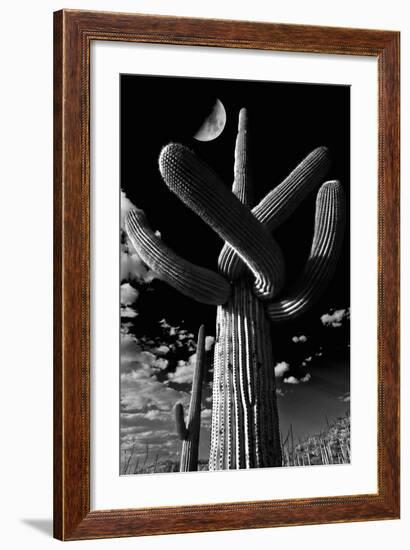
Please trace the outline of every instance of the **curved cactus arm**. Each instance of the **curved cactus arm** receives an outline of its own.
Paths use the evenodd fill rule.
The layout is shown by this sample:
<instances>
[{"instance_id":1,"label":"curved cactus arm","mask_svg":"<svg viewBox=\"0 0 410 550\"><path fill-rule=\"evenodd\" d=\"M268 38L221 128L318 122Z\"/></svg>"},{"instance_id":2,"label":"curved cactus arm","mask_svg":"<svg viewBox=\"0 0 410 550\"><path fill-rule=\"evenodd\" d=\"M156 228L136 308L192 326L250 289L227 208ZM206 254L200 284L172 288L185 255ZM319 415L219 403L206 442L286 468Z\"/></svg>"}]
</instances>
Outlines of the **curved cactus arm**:
<instances>
[{"instance_id":1,"label":"curved cactus arm","mask_svg":"<svg viewBox=\"0 0 410 550\"><path fill-rule=\"evenodd\" d=\"M309 154L285 179L262 199L252 210L255 217L267 227L269 231L273 231L291 215L308 194L322 182L330 167L330 159L328 149L324 147L318 147ZM229 244L225 244L219 256L218 263L221 273L231 280L238 279L246 267Z\"/></svg>"},{"instance_id":2,"label":"curved cactus arm","mask_svg":"<svg viewBox=\"0 0 410 550\"><path fill-rule=\"evenodd\" d=\"M161 152L159 160L160 171L167 186L191 209L196 213L217 233L233 247L255 276L254 291L257 296L262 299L270 299L279 292L283 285L284 279L284 260L280 249L267 230L256 219L252 214L224 184L212 170L190 150L181 144L168 144Z\"/></svg>"},{"instance_id":3,"label":"curved cactus arm","mask_svg":"<svg viewBox=\"0 0 410 550\"><path fill-rule=\"evenodd\" d=\"M195 265L180 257L168 247L164 243L152 230L149 226L144 212L138 209L134 209L129 212L125 222L126 231L132 243L142 260L157 274L158 278L166 282L183 294L199 302L214 305L224 304L228 299L230 294L230 284L220 275L210 270Z\"/></svg>"},{"instance_id":4,"label":"curved cactus arm","mask_svg":"<svg viewBox=\"0 0 410 550\"><path fill-rule=\"evenodd\" d=\"M327 147L322 146L315 149L289 174L289 176L264 197L260 202L253 210L255 217L261 222L267 226L270 231L274 231L279 226L290 216L311 191L318 187L324 179L330 167L330 159Z\"/></svg>"},{"instance_id":5,"label":"curved cactus arm","mask_svg":"<svg viewBox=\"0 0 410 550\"><path fill-rule=\"evenodd\" d=\"M252 180L250 170L248 147L248 117L246 108L242 108L239 113L238 124L238 130L235 147L234 162L234 180L232 188L232 191L245 206L252 207L254 203Z\"/></svg>"},{"instance_id":6,"label":"curved cactus arm","mask_svg":"<svg viewBox=\"0 0 410 550\"><path fill-rule=\"evenodd\" d=\"M292 319L304 313L320 296L333 276L338 258L343 238L345 220L344 211L344 194L343 189L339 181L334 180L324 183L317 194L314 235L310 255L303 272L300 280L289 294L282 299L268 304L266 310L268 316L272 322L280 322Z\"/></svg>"}]
</instances>

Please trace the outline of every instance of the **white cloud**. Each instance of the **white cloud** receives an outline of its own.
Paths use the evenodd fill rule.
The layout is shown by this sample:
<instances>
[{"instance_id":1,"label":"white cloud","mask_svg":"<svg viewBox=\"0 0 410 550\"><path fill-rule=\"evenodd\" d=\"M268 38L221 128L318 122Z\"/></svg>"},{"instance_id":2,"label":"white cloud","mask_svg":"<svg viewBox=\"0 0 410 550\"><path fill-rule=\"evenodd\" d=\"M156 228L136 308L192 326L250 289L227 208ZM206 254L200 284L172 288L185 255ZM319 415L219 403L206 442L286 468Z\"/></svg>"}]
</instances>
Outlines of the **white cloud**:
<instances>
[{"instance_id":1,"label":"white cloud","mask_svg":"<svg viewBox=\"0 0 410 550\"><path fill-rule=\"evenodd\" d=\"M338 396L337 400L344 402L350 402L350 392L347 392L342 395Z\"/></svg>"},{"instance_id":2,"label":"white cloud","mask_svg":"<svg viewBox=\"0 0 410 550\"><path fill-rule=\"evenodd\" d=\"M289 364L284 361L283 361L279 363L274 367L275 371L275 377L279 378L284 376L283 375L289 370L290 367Z\"/></svg>"},{"instance_id":3,"label":"white cloud","mask_svg":"<svg viewBox=\"0 0 410 550\"><path fill-rule=\"evenodd\" d=\"M136 353L135 358L134 360L139 362L140 363L145 364L151 366L155 363L156 359L155 355L149 351L138 351L140 352Z\"/></svg>"},{"instance_id":4,"label":"white cloud","mask_svg":"<svg viewBox=\"0 0 410 550\"><path fill-rule=\"evenodd\" d=\"M296 384L309 382L311 378L311 374L310 373L306 373L302 378L298 379L294 376L292 376L288 377L283 380L284 383L296 385Z\"/></svg>"},{"instance_id":5,"label":"white cloud","mask_svg":"<svg viewBox=\"0 0 410 550\"><path fill-rule=\"evenodd\" d=\"M121 367L122 377L125 381L129 378L130 380L145 379L151 377L155 378L155 376L158 372L167 368L169 362L165 358L157 356L151 351L141 350L140 342L131 334L122 332L120 336L120 347Z\"/></svg>"},{"instance_id":6,"label":"white cloud","mask_svg":"<svg viewBox=\"0 0 410 550\"><path fill-rule=\"evenodd\" d=\"M156 369L161 370L165 370L167 367L169 363L170 362L166 359L161 357L157 357L154 363L155 370Z\"/></svg>"},{"instance_id":7,"label":"white cloud","mask_svg":"<svg viewBox=\"0 0 410 550\"><path fill-rule=\"evenodd\" d=\"M121 412L121 431L126 430L129 428L134 428L133 432L139 431L142 432L148 428L152 428L152 421L161 422L165 422L169 420L169 413L166 411L161 411L157 409L152 409L145 412Z\"/></svg>"},{"instance_id":8,"label":"white cloud","mask_svg":"<svg viewBox=\"0 0 410 550\"><path fill-rule=\"evenodd\" d=\"M137 299L139 295L139 293L137 289L136 289L128 283L123 283L120 288L120 294L121 304L125 306L131 306Z\"/></svg>"},{"instance_id":9,"label":"white cloud","mask_svg":"<svg viewBox=\"0 0 410 550\"><path fill-rule=\"evenodd\" d=\"M293 376L291 376L287 378L284 378L283 382L289 384L299 384L299 380Z\"/></svg>"},{"instance_id":10,"label":"white cloud","mask_svg":"<svg viewBox=\"0 0 410 550\"><path fill-rule=\"evenodd\" d=\"M128 333L123 333L123 331L120 335L120 352L121 368L122 372L127 371L131 368L131 364L135 361L136 354L138 353L140 349L137 341L135 337Z\"/></svg>"},{"instance_id":11,"label":"white cloud","mask_svg":"<svg viewBox=\"0 0 410 550\"><path fill-rule=\"evenodd\" d=\"M121 307L121 317L124 318L134 318L138 316L138 313L132 308L128 306L124 307Z\"/></svg>"},{"instance_id":12,"label":"white cloud","mask_svg":"<svg viewBox=\"0 0 410 550\"><path fill-rule=\"evenodd\" d=\"M304 335L299 335L301 336L296 336L292 337L292 341L295 343L305 343L307 341L307 337Z\"/></svg>"},{"instance_id":13,"label":"white cloud","mask_svg":"<svg viewBox=\"0 0 410 550\"><path fill-rule=\"evenodd\" d=\"M331 326L335 328L342 326L342 320L350 318L350 309L349 308L343 309L336 310L330 313L325 314L320 317L322 324L326 326Z\"/></svg>"},{"instance_id":14,"label":"white cloud","mask_svg":"<svg viewBox=\"0 0 410 550\"><path fill-rule=\"evenodd\" d=\"M211 336L206 336L205 339L205 349L206 351L210 351L211 350L213 346L215 341L215 337Z\"/></svg>"},{"instance_id":15,"label":"white cloud","mask_svg":"<svg viewBox=\"0 0 410 550\"><path fill-rule=\"evenodd\" d=\"M125 237L125 243L121 243L121 256L120 261L121 281L136 281L148 283L152 281L155 277L153 271L147 268L148 267L144 264L127 237Z\"/></svg>"},{"instance_id":16,"label":"white cloud","mask_svg":"<svg viewBox=\"0 0 410 550\"><path fill-rule=\"evenodd\" d=\"M133 324L130 322L122 322L120 326L120 332L123 334L125 334L129 333L131 328L132 328Z\"/></svg>"},{"instance_id":17,"label":"white cloud","mask_svg":"<svg viewBox=\"0 0 410 550\"><path fill-rule=\"evenodd\" d=\"M168 374L169 381L180 384L191 383L193 378L194 369L196 362L198 354L194 353L189 357L188 361L179 360L175 371ZM177 333L184 336L186 331L178 331L178 327L169 327L171 333L175 329L175 334ZM213 340L215 339L212 337L205 337ZM176 345L180 342L176 341Z\"/></svg>"},{"instance_id":18,"label":"white cloud","mask_svg":"<svg viewBox=\"0 0 410 550\"><path fill-rule=\"evenodd\" d=\"M210 409L205 409L201 411L201 427L204 428L210 429L212 420L212 409L208 408Z\"/></svg>"},{"instance_id":19,"label":"white cloud","mask_svg":"<svg viewBox=\"0 0 410 550\"><path fill-rule=\"evenodd\" d=\"M170 349L167 345L163 344L161 344L161 345L153 349L153 353L154 352L159 355L166 355L170 350Z\"/></svg>"},{"instance_id":20,"label":"white cloud","mask_svg":"<svg viewBox=\"0 0 410 550\"><path fill-rule=\"evenodd\" d=\"M175 383L181 384L188 383L192 383L193 376L196 359L196 353L189 357L188 363L182 360L179 361L177 366L175 372L168 374L168 379Z\"/></svg>"},{"instance_id":21,"label":"white cloud","mask_svg":"<svg viewBox=\"0 0 410 550\"><path fill-rule=\"evenodd\" d=\"M170 415L175 403L180 401L184 404L188 404L189 400L189 395L185 392L179 391L169 387L152 376L147 376L143 378L132 376L139 371L132 371L134 372L122 376L121 388L122 392L122 405L124 410L130 409L133 410L135 409L140 410L149 407L153 407L165 412L169 411Z\"/></svg>"}]
</instances>

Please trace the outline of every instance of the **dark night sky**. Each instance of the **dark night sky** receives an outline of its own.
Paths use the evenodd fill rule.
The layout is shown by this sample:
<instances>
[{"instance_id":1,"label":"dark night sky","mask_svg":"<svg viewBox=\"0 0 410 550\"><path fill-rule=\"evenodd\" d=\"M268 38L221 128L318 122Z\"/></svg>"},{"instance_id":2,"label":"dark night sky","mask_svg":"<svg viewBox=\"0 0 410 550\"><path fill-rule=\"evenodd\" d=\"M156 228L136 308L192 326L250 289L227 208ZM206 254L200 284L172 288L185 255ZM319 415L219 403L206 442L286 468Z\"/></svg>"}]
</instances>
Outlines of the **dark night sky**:
<instances>
[{"instance_id":1,"label":"dark night sky","mask_svg":"<svg viewBox=\"0 0 410 550\"><path fill-rule=\"evenodd\" d=\"M207 225L168 190L159 173L158 158L161 147L172 141L186 144L213 167L230 188L233 176L233 159L238 113L242 106L248 109L251 160L257 202L276 185L316 146L326 145L331 152L332 166L326 179L339 179L343 184L348 205L349 201L350 149L350 87L340 86L224 80L121 75L121 187L133 204L144 210L153 229L160 231L164 241L179 254L192 262L216 270L218 255L223 242ZM296 385L278 383L288 391L278 402L284 428L292 421L296 434L305 435L317 429L325 414L329 416L340 414L350 405L337 398L349 391L349 323L344 321L341 327L324 326L319 317L330 311L350 307L350 234L346 231L342 253L334 279L317 305L299 321L274 328L275 360L290 363L289 375L300 377L309 372L312 377L309 383ZM158 334L158 320L165 318L172 325L184 325L189 331L196 332L201 323L205 323L208 336L214 334L216 307L200 305L185 297L165 284L155 280L149 285L140 287L136 307L140 315L128 320L130 333L137 336ZM287 283L291 284L300 272L309 252L313 229L315 193L274 233L286 258ZM225 105L227 117L225 129L219 137L209 142L200 142L192 138L217 98ZM302 334L308 336L307 342L295 344L291 337ZM304 359L311 356L315 358L302 366Z\"/></svg>"}]
</instances>

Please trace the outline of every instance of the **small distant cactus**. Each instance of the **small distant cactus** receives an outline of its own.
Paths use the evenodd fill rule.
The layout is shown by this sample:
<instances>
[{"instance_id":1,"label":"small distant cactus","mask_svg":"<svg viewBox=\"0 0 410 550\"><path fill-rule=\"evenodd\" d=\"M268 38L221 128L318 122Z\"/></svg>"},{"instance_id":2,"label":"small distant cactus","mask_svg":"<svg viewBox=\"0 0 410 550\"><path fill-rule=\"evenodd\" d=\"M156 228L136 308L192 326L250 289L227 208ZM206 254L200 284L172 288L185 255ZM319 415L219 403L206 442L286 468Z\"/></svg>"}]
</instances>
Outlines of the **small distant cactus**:
<instances>
[{"instance_id":1,"label":"small distant cactus","mask_svg":"<svg viewBox=\"0 0 410 550\"><path fill-rule=\"evenodd\" d=\"M194 368L191 397L187 421L185 424L183 404L177 403L175 407L175 416L177 432L182 442L182 448L180 462L180 472L198 471L198 463L200 432L201 425L200 421L201 413L201 403L203 382L205 371L205 326L201 325L198 336L196 355L196 360Z\"/></svg>"},{"instance_id":2,"label":"small distant cactus","mask_svg":"<svg viewBox=\"0 0 410 550\"><path fill-rule=\"evenodd\" d=\"M135 210L128 215L126 226L130 238L144 262L161 278L183 293L201 302L218 305L214 361L211 438L209 465L210 470L279 466L282 462L275 382L271 322L282 322L302 314L312 306L333 276L342 242L344 222L344 193L339 181L328 181L321 186L317 196L314 234L310 255L299 281L289 292L279 295L285 284L284 256L271 233L290 215L309 193L323 182L330 165L328 149L320 146L307 156L282 183L277 186L257 205L253 207L253 193L248 154L247 111L241 108L235 149L234 182L231 192L213 171L188 148L179 144L170 144L161 151L159 161L160 171L167 186L225 241L218 260L219 274L199 267L179 257L162 243L149 228L142 212ZM183 411L180 406L175 409L180 434L186 437Z\"/></svg>"}]
</instances>

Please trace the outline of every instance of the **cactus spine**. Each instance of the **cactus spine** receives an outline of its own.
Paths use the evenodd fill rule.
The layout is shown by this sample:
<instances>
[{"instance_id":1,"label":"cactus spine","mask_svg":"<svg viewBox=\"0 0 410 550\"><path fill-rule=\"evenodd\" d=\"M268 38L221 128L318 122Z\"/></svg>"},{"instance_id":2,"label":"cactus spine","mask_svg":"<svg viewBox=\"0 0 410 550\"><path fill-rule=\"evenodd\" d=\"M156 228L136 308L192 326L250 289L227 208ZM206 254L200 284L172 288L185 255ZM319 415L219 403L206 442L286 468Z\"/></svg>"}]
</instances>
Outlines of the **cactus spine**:
<instances>
[{"instance_id":1,"label":"cactus spine","mask_svg":"<svg viewBox=\"0 0 410 550\"><path fill-rule=\"evenodd\" d=\"M185 425L183 405L179 402L175 408L175 416L177 432L182 442L182 447L180 463L180 472L193 471L197 471L198 467L198 462L200 430L201 403L203 382L205 370L205 328L202 324L199 330L196 354L196 363L194 369L192 388L187 424Z\"/></svg>"},{"instance_id":2,"label":"cactus spine","mask_svg":"<svg viewBox=\"0 0 410 550\"><path fill-rule=\"evenodd\" d=\"M201 278L200 297L194 289L197 266L190 265L187 276L184 271L163 278L179 290L201 301L210 294L218 306L214 366L211 442L209 466L210 470L277 466L282 464L271 333L271 322L280 322L299 316L311 307L333 275L342 239L344 216L343 189L338 181L325 182L317 193L315 227L311 252L299 282L281 299L276 298L286 281L282 252L271 234L323 180L329 167L328 150L323 147L316 149L279 185L275 188L257 205L252 208L253 193L249 168L248 151L247 112L243 108L240 113L235 151L234 178L232 191L225 187L216 174L190 150L180 144L170 144L161 151L159 162L161 174L166 184L180 199L226 241L219 258L219 274ZM139 217L134 215L135 223L126 225L134 236L133 243L150 268L161 272L169 264L167 248L156 247L153 259L150 245L140 239ZM176 411L179 434L187 436L181 406ZM231 291L221 291L225 283L231 285ZM221 288L218 297L214 297L215 287ZM182 266L187 261L177 257Z\"/></svg>"}]
</instances>

